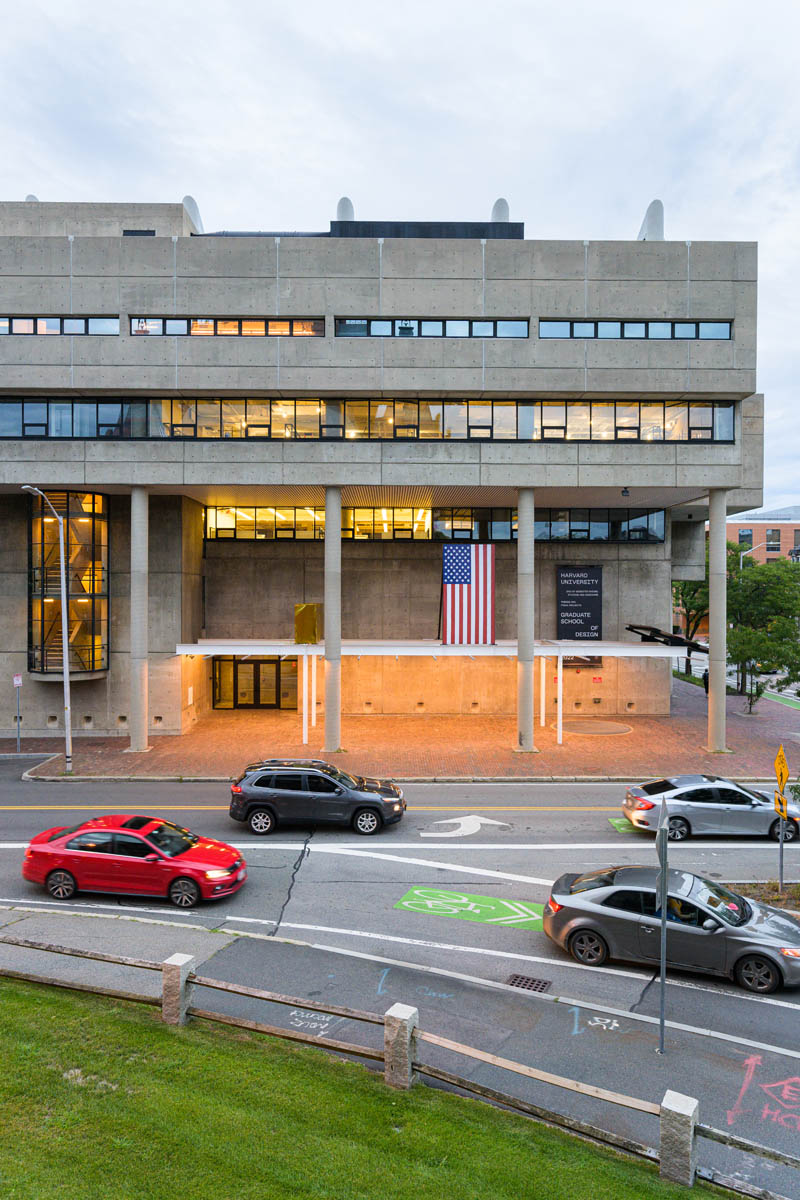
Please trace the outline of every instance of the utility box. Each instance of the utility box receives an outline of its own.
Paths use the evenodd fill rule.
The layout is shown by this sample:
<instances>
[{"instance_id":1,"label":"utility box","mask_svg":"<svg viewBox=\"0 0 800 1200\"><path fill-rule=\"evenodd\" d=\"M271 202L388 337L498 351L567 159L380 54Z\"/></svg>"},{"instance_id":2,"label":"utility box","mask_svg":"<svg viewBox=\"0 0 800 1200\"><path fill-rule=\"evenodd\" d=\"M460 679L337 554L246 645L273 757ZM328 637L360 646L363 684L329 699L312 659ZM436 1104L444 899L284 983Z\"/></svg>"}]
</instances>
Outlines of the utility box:
<instances>
[{"instance_id":1,"label":"utility box","mask_svg":"<svg viewBox=\"0 0 800 1200\"><path fill-rule=\"evenodd\" d=\"M323 638L323 603L295 603L294 612L295 643L312 644L319 643Z\"/></svg>"}]
</instances>

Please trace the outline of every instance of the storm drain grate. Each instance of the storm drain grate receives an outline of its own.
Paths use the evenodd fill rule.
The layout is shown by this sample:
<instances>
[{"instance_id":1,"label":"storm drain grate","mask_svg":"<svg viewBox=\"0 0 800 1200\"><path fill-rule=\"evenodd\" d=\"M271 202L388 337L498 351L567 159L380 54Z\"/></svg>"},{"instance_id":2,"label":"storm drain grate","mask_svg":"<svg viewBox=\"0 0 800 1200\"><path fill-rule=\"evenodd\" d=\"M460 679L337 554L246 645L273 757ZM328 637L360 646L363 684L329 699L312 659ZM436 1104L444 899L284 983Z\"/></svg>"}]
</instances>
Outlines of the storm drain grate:
<instances>
[{"instance_id":1,"label":"storm drain grate","mask_svg":"<svg viewBox=\"0 0 800 1200\"><path fill-rule=\"evenodd\" d=\"M518 988L535 992L545 992L550 988L551 984L550 980L539 979L519 974L511 974L506 981L507 984Z\"/></svg>"}]
</instances>

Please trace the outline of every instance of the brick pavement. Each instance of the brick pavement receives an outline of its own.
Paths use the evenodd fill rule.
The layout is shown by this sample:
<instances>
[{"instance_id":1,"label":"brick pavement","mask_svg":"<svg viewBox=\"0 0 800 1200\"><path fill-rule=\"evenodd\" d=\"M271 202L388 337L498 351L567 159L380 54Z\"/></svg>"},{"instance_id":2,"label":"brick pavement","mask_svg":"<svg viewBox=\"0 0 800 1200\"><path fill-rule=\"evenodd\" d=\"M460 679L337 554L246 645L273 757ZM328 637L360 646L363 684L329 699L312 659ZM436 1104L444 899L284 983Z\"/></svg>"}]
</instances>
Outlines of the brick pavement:
<instances>
[{"instance_id":1,"label":"brick pavement","mask_svg":"<svg viewBox=\"0 0 800 1200\"><path fill-rule=\"evenodd\" d=\"M631 733L619 736L593 736L565 732L563 746L557 746L554 722L535 729L538 754L516 754L512 749L516 734L515 718L478 716L447 717L374 715L342 718L343 752L331 757L341 766L359 773L406 777L502 778L595 776L644 777L677 772L699 772L757 778L771 777L777 746L783 742L793 777L800 775L800 712L763 698L753 715L745 715L743 699L728 696L728 755L711 755L704 748L706 729L706 699L702 689L675 679L671 717L613 717L631 727ZM322 725L310 730L309 746L303 748L299 715L267 711L213 712L182 737L154 735L149 753L125 754L127 738L75 738L74 773L94 776L200 778L230 777L255 758L278 756L322 756ZM23 750L60 752L62 743L54 739L23 739ZM35 774L53 776L64 772L63 754L36 769ZM2 739L0 753L16 749L12 739Z\"/></svg>"}]
</instances>

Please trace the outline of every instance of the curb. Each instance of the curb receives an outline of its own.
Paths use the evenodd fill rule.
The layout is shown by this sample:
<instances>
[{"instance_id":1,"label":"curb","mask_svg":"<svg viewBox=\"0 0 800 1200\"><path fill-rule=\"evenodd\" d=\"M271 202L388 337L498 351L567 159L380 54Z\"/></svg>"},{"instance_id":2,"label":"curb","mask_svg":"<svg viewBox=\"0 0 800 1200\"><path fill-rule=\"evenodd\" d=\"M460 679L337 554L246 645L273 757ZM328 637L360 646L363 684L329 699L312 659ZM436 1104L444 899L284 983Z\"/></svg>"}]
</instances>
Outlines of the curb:
<instances>
[{"instance_id":1,"label":"curb","mask_svg":"<svg viewBox=\"0 0 800 1200\"><path fill-rule=\"evenodd\" d=\"M407 776L395 775L391 777L398 783L441 784L531 784L544 783L567 784L628 783L633 779L632 775L620 776L603 775L589 776L459 776ZM95 782L114 783L118 782L133 783L230 783L233 776L141 775L34 775L30 773L37 768L33 767L21 775L21 781L36 783L91 783ZM768 777L735 776L727 776L732 782L770 785L773 781ZM59 756L53 755L44 761L49 762Z\"/></svg>"}]
</instances>

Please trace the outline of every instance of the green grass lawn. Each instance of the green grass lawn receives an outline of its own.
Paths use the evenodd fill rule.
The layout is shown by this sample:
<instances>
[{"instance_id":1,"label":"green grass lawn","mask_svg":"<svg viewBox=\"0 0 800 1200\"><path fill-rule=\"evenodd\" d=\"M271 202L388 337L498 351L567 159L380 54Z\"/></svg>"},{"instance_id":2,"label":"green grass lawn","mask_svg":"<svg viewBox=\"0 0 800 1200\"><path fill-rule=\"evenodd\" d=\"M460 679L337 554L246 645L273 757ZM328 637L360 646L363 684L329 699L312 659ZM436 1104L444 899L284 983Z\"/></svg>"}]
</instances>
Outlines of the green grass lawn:
<instances>
[{"instance_id":1,"label":"green grass lawn","mask_svg":"<svg viewBox=\"0 0 800 1200\"><path fill-rule=\"evenodd\" d=\"M641 1200L686 1197L686 1190L661 1183L652 1167L624 1159L517 1116L419 1085L407 1094L390 1091L378 1075L315 1050L199 1022L180 1029L161 1025L157 1012L145 1007L3 979L0 984L0 1196L5 1200L145 1200L188 1197L192 1200L323 1198L330 1200L504 1200L583 1200Z\"/></svg>"}]
</instances>

